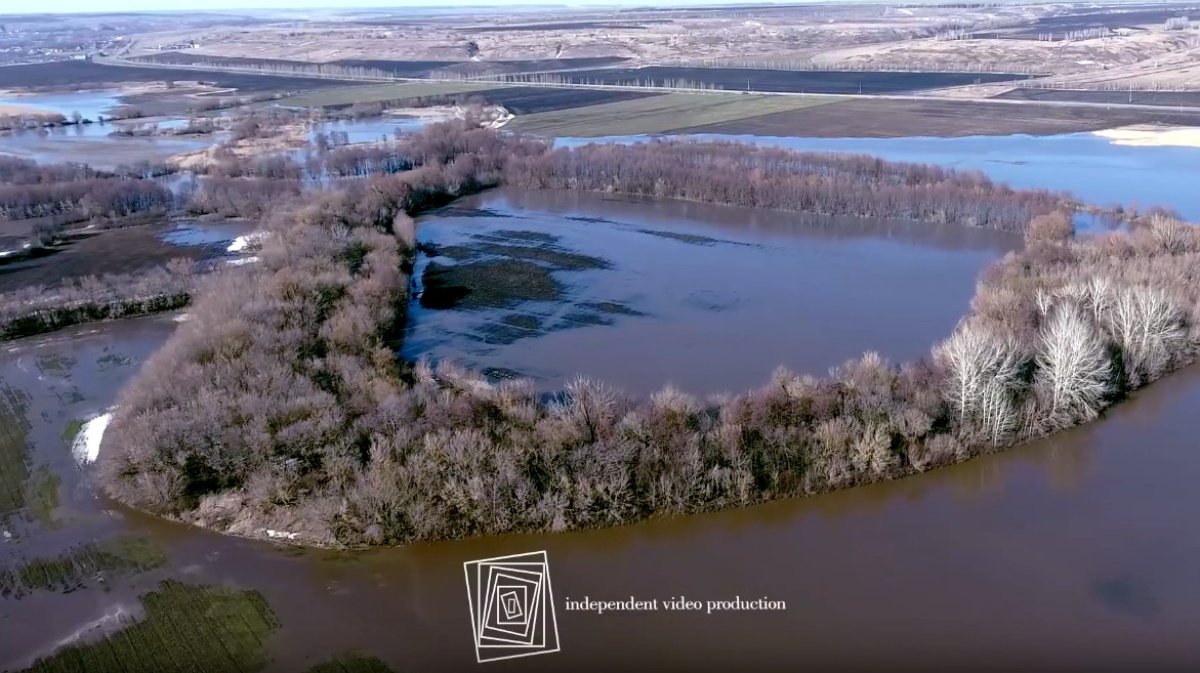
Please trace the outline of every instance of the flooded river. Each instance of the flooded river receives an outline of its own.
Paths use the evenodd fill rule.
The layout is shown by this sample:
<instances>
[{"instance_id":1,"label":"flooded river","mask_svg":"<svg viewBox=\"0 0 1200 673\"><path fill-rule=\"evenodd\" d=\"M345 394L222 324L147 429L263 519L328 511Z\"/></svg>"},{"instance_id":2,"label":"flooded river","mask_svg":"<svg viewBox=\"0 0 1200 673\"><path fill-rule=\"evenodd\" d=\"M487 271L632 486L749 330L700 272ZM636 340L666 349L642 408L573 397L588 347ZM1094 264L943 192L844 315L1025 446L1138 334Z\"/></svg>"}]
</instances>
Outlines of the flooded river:
<instances>
[{"instance_id":1,"label":"flooded river","mask_svg":"<svg viewBox=\"0 0 1200 673\"><path fill-rule=\"evenodd\" d=\"M605 530L449 542L357 553L297 550L210 533L133 512L97 495L90 468L77 466L71 450L145 360L177 329L177 315L95 325L1 345L0 367L0 671L22 671L42 658L41 671L300 671L351 653L379 659L394 671L456 672L477 666L463 567L466 561L543 550L548 554L561 652L490 665L497 671L608 671L636 666L666 671L924 668L928 670L1195 670L1200 664L1200 531L1191 518L1200 474L1194 411L1200 406L1200 365L1184 370L1111 409L1101 421L1026 446L904 480L815 497ZM815 373L872 347L897 360L923 354L965 312L978 268L1016 244L1003 234L893 222L869 222L581 195L497 192L461 201L421 219L421 278L404 351L536 376L545 389L580 371L643 393L670 381L699 393L761 385L778 363ZM728 601L735 598L783 602L780 611L667 611L665 600ZM659 601L657 610L598 613L568 609L567 600L624 600ZM203 232L185 223L172 232L180 243L220 246L239 231ZM462 292L463 284L500 270L517 273L488 291ZM1166 202L1187 212L1191 191ZM1116 185L1109 200L1125 199L1134 186Z\"/></svg>"},{"instance_id":2,"label":"flooded river","mask_svg":"<svg viewBox=\"0 0 1200 673\"><path fill-rule=\"evenodd\" d=\"M272 619L259 623L238 612L205 612L197 630L225 639L230 652L250 641L246 655L269 671L298 671L350 650L382 659L394 670L457 671L475 665L462 562L541 549L548 551L562 652L493 666L500 670L606 671L638 664L662 670L727 671L752 659L762 669L794 669L798 662L838 671L907 663L933 670L1024 668L1111 670L1200 664L1200 531L1186 514L1194 507L1200 457L1194 446L1194 410L1200 403L1200 368L1192 367L1148 389L1098 423L1047 440L914 478L824 496L606 530L432 544L354 554L290 550L209 533L139 515L96 498L85 473L76 472L61 434L69 419L95 413L110 404L115 389L171 330L171 319L158 317L9 345L0 362L7 391L25 391L24 405L9 405L6 452L25 446L29 482L46 466L62 478L58 503L50 515L5 511L6 540L0 547L6 569L92 541L130 535L149 541L167 560L144 573L101 571L102 583L85 572L71 591L37 589L0 600L0 669L17 670L66 642L88 643L119 631L135 622L161 623L166 607L136 598L157 587L156 597L194 585L258 598ZM765 598L786 603L786 609L766 612L586 612L566 610L565 601L629 599L685 598L698 601ZM157 646L206 670L227 670L225 657L188 636L156 629ZM10 426L22 418L28 425L20 445ZM76 656L99 657L85 646Z\"/></svg>"}]
</instances>

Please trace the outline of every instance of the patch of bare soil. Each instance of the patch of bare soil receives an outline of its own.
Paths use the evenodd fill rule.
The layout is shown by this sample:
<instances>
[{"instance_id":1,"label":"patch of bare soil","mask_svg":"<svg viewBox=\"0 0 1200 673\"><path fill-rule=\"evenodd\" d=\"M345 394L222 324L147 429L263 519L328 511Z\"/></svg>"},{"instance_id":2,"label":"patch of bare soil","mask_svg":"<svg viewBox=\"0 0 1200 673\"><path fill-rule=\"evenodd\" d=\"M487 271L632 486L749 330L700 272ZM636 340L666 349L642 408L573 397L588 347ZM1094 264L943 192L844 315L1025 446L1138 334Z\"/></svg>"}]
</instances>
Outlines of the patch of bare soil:
<instances>
[{"instance_id":1,"label":"patch of bare soil","mask_svg":"<svg viewBox=\"0 0 1200 673\"><path fill-rule=\"evenodd\" d=\"M974 135L1005 135L1016 134L1047 135L1093 131L1141 123L1171 124L1189 126L1200 125L1200 113L1169 110L1139 110L1042 106L1034 104L1015 104L978 101L858 99L848 101L686 129L687 133L751 134L772 136L837 137L900 137L904 136L955 137Z\"/></svg>"},{"instance_id":2,"label":"patch of bare soil","mask_svg":"<svg viewBox=\"0 0 1200 673\"><path fill-rule=\"evenodd\" d=\"M41 256L0 264L0 292L7 292L23 286L36 285L53 286L68 278L132 272L158 266L176 258L201 259L210 252L199 246L179 246L167 244L161 238L166 226L141 226L122 229L86 232Z\"/></svg>"}]
</instances>

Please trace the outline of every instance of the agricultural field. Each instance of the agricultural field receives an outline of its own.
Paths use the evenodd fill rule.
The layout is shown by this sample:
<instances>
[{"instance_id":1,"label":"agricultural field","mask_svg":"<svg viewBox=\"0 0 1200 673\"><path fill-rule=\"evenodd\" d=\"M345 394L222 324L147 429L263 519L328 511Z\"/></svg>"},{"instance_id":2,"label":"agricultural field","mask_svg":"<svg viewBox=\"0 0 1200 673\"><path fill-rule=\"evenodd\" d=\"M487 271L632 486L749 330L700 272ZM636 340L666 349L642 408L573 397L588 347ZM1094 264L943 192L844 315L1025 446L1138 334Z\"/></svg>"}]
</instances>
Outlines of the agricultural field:
<instances>
[{"instance_id":1,"label":"agricultural field","mask_svg":"<svg viewBox=\"0 0 1200 673\"><path fill-rule=\"evenodd\" d=\"M575 109L626 101L632 101L664 95L660 92L643 91L541 87L506 86L477 92L473 95L491 104L500 105L515 115L527 115Z\"/></svg>"},{"instance_id":2,"label":"agricultural field","mask_svg":"<svg viewBox=\"0 0 1200 673\"><path fill-rule=\"evenodd\" d=\"M506 127L514 130L550 136L593 137L612 135L652 134L693 129L704 125L735 122L755 117L833 103L838 99L834 97L768 96L737 94L674 94L595 105L588 107L519 116Z\"/></svg>"},{"instance_id":3,"label":"agricultural field","mask_svg":"<svg viewBox=\"0 0 1200 673\"><path fill-rule=\"evenodd\" d=\"M918 100L850 99L830 105L806 108L689 128L688 133L752 134L766 136L847 137L885 138L914 136L923 137L951 137L1012 134L1045 135L1091 131L1133 124L1150 123L1192 125L1200 124L1200 113L1175 111L1165 108L1161 111L1050 106L965 100L922 99Z\"/></svg>"},{"instance_id":4,"label":"agricultural field","mask_svg":"<svg viewBox=\"0 0 1200 673\"><path fill-rule=\"evenodd\" d=\"M0 67L0 89L67 87L78 88L136 82L140 83L170 81L204 81L218 87L237 89L239 93L259 93L293 91L330 87L345 86L343 81L316 78L282 77L253 73L237 73L152 67L129 67L109 65L90 61L59 61L36 64Z\"/></svg>"},{"instance_id":5,"label":"agricultural field","mask_svg":"<svg viewBox=\"0 0 1200 673\"><path fill-rule=\"evenodd\" d=\"M644 85L743 91L791 93L859 94L898 94L930 89L1018 80L1028 76L1012 74L942 72L802 71L725 68L647 67L635 69L578 71L558 75L573 83L635 86Z\"/></svg>"},{"instance_id":6,"label":"agricultural field","mask_svg":"<svg viewBox=\"0 0 1200 673\"><path fill-rule=\"evenodd\" d=\"M356 104L411 99L433 96L449 95L494 89L496 85L488 83L468 82L404 82L397 83L345 86L304 93L289 98L285 103L291 107L342 107Z\"/></svg>"},{"instance_id":7,"label":"agricultural field","mask_svg":"<svg viewBox=\"0 0 1200 673\"><path fill-rule=\"evenodd\" d=\"M995 97L1000 99L1065 102L1077 102L1107 104L1126 104L1149 105L1168 107L1200 107L1200 91L1154 91L1132 90L1127 91L1077 90L1017 88Z\"/></svg>"},{"instance_id":8,"label":"agricultural field","mask_svg":"<svg viewBox=\"0 0 1200 673\"><path fill-rule=\"evenodd\" d=\"M466 60L455 62L422 62L375 60L333 60L327 65L366 68L382 71L396 77L435 77L456 74L465 75L480 74L511 74L533 72L547 72L591 68L601 68L623 64L630 59L622 57L577 57L515 60L479 61Z\"/></svg>"}]
</instances>

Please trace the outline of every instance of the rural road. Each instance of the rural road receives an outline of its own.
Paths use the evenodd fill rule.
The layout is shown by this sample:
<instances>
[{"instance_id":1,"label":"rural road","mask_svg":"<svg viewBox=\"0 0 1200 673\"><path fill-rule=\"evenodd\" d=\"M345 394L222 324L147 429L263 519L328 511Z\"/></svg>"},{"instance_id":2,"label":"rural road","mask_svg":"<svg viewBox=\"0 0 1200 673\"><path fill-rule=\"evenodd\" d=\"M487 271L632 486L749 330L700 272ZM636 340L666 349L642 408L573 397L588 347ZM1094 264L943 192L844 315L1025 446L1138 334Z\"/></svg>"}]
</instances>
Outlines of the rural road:
<instances>
[{"instance_id":1,"label":"rural road","mask_svg":"<svg viewBox=\"0 0 1200 673\"><path fill-rule=\"evenodd\" d=\"M747 90L730 91L638 86L524 82L498 82L480 79L475 81L486 84L494 84L496 88L507 86L671 92L722 95L744 94L763 95L869 99L957 101L965 104L978 103L1070 108L1087 108L1156 111L1200 112L1200 106L1155 105L1132 103L1110 103L991 98L967 98L951 96L939 96L931 93L881 94L782 92ZM261 69L229 67L148 64L110 57L93 59L96 63L115 66L154 69L180 69L201 72L218 72L242 74L254 74L311 79L331 79L352 82L374 83L437 82L461 82L465 80L417 78L376 78L306 73L287 73Z\"/></svg>"}]
</instances>

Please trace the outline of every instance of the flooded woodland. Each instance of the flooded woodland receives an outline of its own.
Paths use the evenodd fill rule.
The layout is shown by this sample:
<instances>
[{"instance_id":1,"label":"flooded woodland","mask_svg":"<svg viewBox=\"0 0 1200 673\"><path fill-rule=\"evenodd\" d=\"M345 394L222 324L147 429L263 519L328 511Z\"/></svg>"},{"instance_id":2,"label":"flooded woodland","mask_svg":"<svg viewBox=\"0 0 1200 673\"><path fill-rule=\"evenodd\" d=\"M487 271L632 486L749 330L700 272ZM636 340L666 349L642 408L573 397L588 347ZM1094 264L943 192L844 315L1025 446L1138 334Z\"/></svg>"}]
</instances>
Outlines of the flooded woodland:
<instances>
[{"instance_id":1,"label":"flooded woodland","mask_svg":"<svg viewBox=\"0 0 1200 673\"><path fill-rule=\"evenodd\" d=\"M1054 667L1103 671L1200 665L1200 531L1189 518L1200 468L1193 411L1200 405L1200 366L1188 366L1106 410L1100 419L1020 446L899 480L720 512L667 517L600 530L498 536L351 552L299 548L228 536L141 513L107 498L79 453L141 366L190 318L181 311L149 317L97 323L3 343L0 359L0 671L130 670L263 671L334 670L457 671L475 664L461 563L537 549L550 556L562 652L519 661L520 670L609 671L635 662L664 670L731 670L752 659L767 668L850 670L901 663L936 670ZM968 311L982 269L1023 245L1021 234L980 227L772 211L653 198L506 187L455 200L416 219L417 250L399 358L459 363L495 381L529 378L538 393L554 394L579 373L645 398L669 383L698 396L760 388L778 365L816 377L870 350L895 363L926 357ZM784 611L731 613L579 612L562 609L563 601L630 599L767 599L787 602ZM221 259L232 241L251 232L249 223L181 219L148 232L143 243L192 250L196 259ZM1161 185L1182 185L1194 176L1196 149L1167 167L1150 148L1094 149L1102 159L1077 158L1081 172L1162 167ZM1110 200L1158 202L1194 218L1194 194L1146 192L1107 191ZM1022 186L1077 191L1058 165L1038 180L1000 172ZM362 126L330 124L360 142L393 132L398 125L376 120ZM1013 140L1047 157L1073 138ZM14 141L0 148L52 162L57 155ZM815 148L920 152L915 147L853 144ZM980 161L968 137L950 163ZM89 138L68 128L51 145Z\"/></svg>"}]
</instances>

